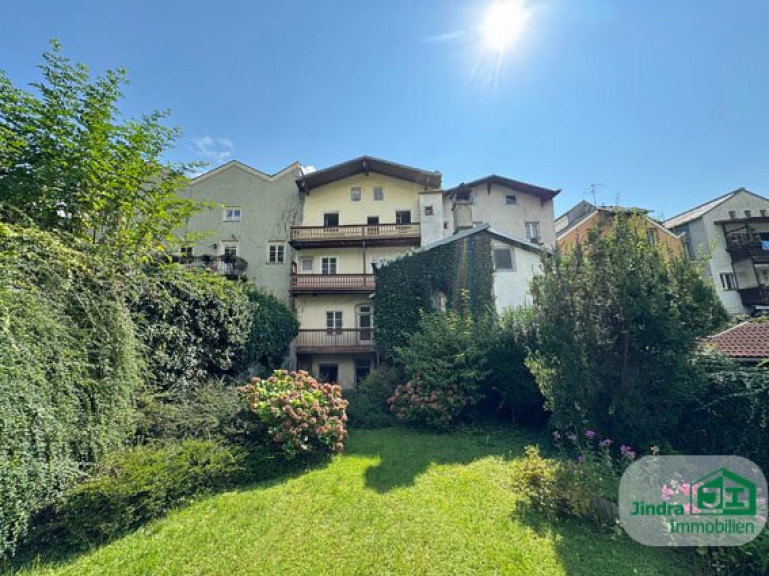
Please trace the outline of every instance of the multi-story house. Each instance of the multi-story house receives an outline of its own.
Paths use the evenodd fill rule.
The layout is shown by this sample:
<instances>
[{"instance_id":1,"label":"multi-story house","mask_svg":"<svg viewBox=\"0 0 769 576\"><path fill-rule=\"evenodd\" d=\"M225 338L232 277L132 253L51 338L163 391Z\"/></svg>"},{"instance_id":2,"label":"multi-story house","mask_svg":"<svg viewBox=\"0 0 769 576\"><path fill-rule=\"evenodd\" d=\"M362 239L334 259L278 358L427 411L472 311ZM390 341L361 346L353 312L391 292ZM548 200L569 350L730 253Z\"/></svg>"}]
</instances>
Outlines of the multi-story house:
<instances>
[{"instance_id":1,"label":"multi-story house","mask_svg":"<svg viewBox=\"0 0 769 576\"><path fill-rule=\"evenodd\" d=\"M203 209L188 219L184 231L197 237L192 243L183 249L182 260L191 266L207 267L231 278L251 281L285 302L289 302L290 275L293 252L288 242L290 227L299 221L302 209L295 182L303 174L298 161L271 176L237 161L232 161L192 179L190 186L181 194L206 204Z\"/></svg>"},{"instance_id":2,"label":"multi-story house","mask_svg":"<svg viewBox=\"0 0 769 576\"><path fill-rule=\"evenodd\" d=\"M555 235L553 199L561 191L536 186L515 180L495 175L492 175L446 190L443 196L444 227L445 235L483 223L490 224L495 231L552 249L556 241Z\"/></svg>"},{"instance_id":3,"label":"multi-story house","mask_svg":"<svg viewBox=\"0 0 769 576\"><path fill-rule=\"evenodd\" d=\"M645 232L650 241L661 244L665 247L664 254L674 257L680 257L683 253L683 246L681 240L677 235L649 216L647 210L617 206L596 206L586 201L582 201L554 221L558 247L563 250L568 250L585 239L590 231L596 229L602 232L608 230L612 225L615 217L619 214L626 215L642 215L643 219L637 221L639 225L645 227Z\"/></svg>"},{"instance_id":4,"label":"multi-story house","mask_svg":"<svg viewBox=\"0 0 769 576\"><path fill-rule=\"evenodd\" d=\"M682 238L686 256L691 259L705 259L705 275L713 281L717 293L728 312L735 314L755 314L769 312L769 199L740 188L689 210L665 221L664 225Z\"/></svg>"},{"instance_id":5,"label":"multi-story house","mask_svg":"<svg viewBox=\"0 0 769 576\"><path fill-rule=\"evenodd\" d=\"M303 204L301 224L291 227L290 242L295 250L291 280L293 305L300 323L300 330L296 343L297 368L310 371L325 380L339 382L349 387L369 373L376 360L373 337L373 305L370 297L375 289L372 267L422 244L421 226L425 218L433 221L429 228L441 230L440 221L434 226L439 207L419 200L421 195L440 197L441 174L365 156L301 176L297 181Z\"/></svg>"}]
</instances>

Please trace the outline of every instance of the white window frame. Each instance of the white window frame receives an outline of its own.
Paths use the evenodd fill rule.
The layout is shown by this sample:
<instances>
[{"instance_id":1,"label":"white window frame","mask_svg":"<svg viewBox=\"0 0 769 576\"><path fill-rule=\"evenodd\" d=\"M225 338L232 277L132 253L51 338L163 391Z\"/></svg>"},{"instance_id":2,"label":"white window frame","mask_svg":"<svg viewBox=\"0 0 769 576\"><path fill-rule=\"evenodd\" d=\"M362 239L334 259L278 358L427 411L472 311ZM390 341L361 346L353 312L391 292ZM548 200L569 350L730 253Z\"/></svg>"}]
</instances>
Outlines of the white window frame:
<instances>
[{"instance_id":1,"label":"white window frame","mask_svg":"<svg viewBox=\"0 0 769 576\"><path fill-rule=\"evenodd\" d=\"M223 222L241 222L242 212L241 207L237 206L225 206L223 213Z\"/></svg>"},{"instance_id":2,"label":"white window frame","mask_svg":"<svg viewBox=\"0 0 769 576\"><path fill-rule=\"evenodd\" d=\"M360 202L362 198L362 189L359 187L351 187L350 192L350 198L352 202Z\"/></svg>"},{"instance_id":3,"label":"white window frame","mask_svg":"<svg viewBox=\"0 0 769 576\"><path fill-rule=\"evenodd\" d=\"M299 261L299 272L306 274L312 274L314 271L314 257L302 257ZM309 269L305 268L303 264L309 262Z\"/></svg>"},{"instance_id":4,"label":"white window frame","mask_svg":"<svg viewBox=\"0 0 769 576\"><path fill-rule=\"evenodd\" d=\"M339 260L337 256L322 256L321 259L321 275L335 275L339 274ZM326 272L325 270L330 270L332 260L334 272Z\"/></svg>"},{"instance_id":5,"label":"white window frame","mask_svg":"<svg viewBox=\"0 0 769 576\"><path fill-rule=\"evenodd\" d=\"M326 331L343 330L343 311L339 310L326 310Z\"/></svg>"},{"instance_id":6,"label":"white window frame","mask_svg":"<svg viewBox=\"0 0 769 576\"><path fill-rule=\"evenodd\" d=\"M505 272L516 272L516 266L515 253L512 246L492 246L493 256L494 271ZM496 251L507 251L510 256L510 267L505 267L503 268L497 267Z\"/></svg>"},{"instance_id":7,"label":"white window frame","mask_svg":"<svg viewBox=\"0 0 769 576\"><path fill-rule=\"evenodd\" d=\"M186 246L182 246L180 249L180 256L184 258L190 258L194 257L194 246L192 245L188 245Z\"/></svg>"},{"instance_id":8,"label":"white window frame","mask_svg":"<svg viewBox=\"0 0 769 576\"><path fill-rule=\"evenodd\" d=\"M286 258L286 254L285 243L281 242L267 242L267 263L275 265L285 264Z\"/></svg>"},{"instance_id":9,"label":"white window frame","mask_svg":"<svg viewBox=\"0 0 769 576\"><path fill-rule=\"evenodd\" d=\"M731 291L738 290L737 278L734 272L726 272L724 273L720 273L720 280L723 291Z\"/></svg>"},{"instance_id":10,"label":"white window frame","mask_svg":"<svg viewBox=\"0 0 769 576\"><path fill-rule=\"evenodd\" d=\"M374 201L384 201L384 188L381 186L374 186L373 189L373 197Z\"/></svg>"},{"instance_id":11,"label":"white window frame","mask_svg":"<svg viewBox=\"0 0 769 576\"><path fill-rule=\"evenodd\" d=\"M531 241L535 238L541 239L541 226L539 221L526 221L525 224L525 231L527 240ZM535 229L538 234L531 234Z\"/></svg>"},{"instance_id":12,"label":"white window frame","mask_svg":"<svg viewBox=\"0 0 769 576\"><path fill-rule=\"evenodd\" d=\"M222 250L221 254L223 258L228 256L227 252L229 248L234 248L234 255L231 255L231 257L239 257L239 243L232 241L222 241Z\"/></svg>"}]
</instances>

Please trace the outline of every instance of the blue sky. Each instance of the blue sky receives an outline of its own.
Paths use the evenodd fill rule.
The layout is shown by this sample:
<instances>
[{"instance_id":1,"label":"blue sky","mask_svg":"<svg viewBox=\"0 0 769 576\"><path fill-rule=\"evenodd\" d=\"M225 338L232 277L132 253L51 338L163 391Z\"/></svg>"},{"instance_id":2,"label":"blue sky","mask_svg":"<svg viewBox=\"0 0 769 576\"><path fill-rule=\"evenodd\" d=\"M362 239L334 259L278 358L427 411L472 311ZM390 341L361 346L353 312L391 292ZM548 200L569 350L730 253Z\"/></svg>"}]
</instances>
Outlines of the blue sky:
<instances>
[{"instance_id":1,"label":"blue sky","mask_svg":"<svg viewBox=\"0 0 769 576\"><path fill-rule=\"evenodd\" d=\"M563 191L555 203L558 214L589 194L595 184L597 201L647 207L666 217L740 186L769 197L769 2L697 0L544 0L527 2L529 16L519 40L501 59L483 47L478 30L489 1L429 0L220 1L4 0L0 26L0 65L18 85L37 80L36 68L49 37L59 38L67 54L97 71L124 65L131 81L123 108L127 116L163 107L172 109L172 122L185 132L171 159L219 161L238 159L266 172L275 172L295 160L321 168L364 153L444 173L445 186L495 173Z\"/></svg>"}]
</instances>

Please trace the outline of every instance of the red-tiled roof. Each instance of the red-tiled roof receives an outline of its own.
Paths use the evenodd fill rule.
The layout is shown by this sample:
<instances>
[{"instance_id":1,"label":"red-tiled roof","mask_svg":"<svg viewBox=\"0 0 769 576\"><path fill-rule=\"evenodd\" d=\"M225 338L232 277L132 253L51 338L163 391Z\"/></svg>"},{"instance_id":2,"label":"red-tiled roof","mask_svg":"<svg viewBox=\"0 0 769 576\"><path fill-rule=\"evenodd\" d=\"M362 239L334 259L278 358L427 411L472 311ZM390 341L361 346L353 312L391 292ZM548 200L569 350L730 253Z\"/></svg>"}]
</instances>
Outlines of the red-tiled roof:
<instances>
[{"instance_id":1,"label":"red-tiled roof","mask_svg":"<svg viewBox=\"0 0 769 576\"><path fill-rule=\"evenodd\" d=\"M769 322L745 322L713 336L708 339L714 346L728 356L735 358L769 358Z\"/></svg>"}]
</instances>

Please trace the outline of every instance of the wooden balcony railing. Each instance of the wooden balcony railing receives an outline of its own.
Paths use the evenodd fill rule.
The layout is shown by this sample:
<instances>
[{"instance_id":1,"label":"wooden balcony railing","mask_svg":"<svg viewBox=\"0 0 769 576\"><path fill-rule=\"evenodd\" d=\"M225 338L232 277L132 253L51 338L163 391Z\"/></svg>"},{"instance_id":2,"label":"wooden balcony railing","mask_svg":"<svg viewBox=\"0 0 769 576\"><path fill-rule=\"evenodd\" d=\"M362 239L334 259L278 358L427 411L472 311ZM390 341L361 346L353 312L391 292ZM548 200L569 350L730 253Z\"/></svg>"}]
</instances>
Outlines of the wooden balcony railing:
<instances>
[{"instance_id":1,"label":"wooden balcony railing","mask_svg":"<svg viewBox=\"0 0 769 576\"><path fill-rule=\"evenodd\" d=\"M331 275L311 274L292 274L292 291L296 293L301 292L373 292L375 285L374 274L335 274Z\"/></svg>"},{"instance_id":2,"label":"wooden balcony railing","mask_svg":"<svg viewBox=\"0 0 769 576\"><path fill-rule=\"evenodd\" d=\"M202 255L200 256L182 256L178 258L178 261L189 269L208 269L228 277L237 278L246 276L248 262L242 258L229 256L218 256Z\"/></svg>"},{"instance_id":3,"label":"wooden balcony railing","mask_svg":"<svg viewBox=\"0 0 769 576\"><path fill-rule=\"evenodd\" d=\"M744 306L769 305L769 287L763 286L765 287L760 287L741 289L738 290L743 304Z\"/></svg>"},{"instance_id":4,"label":"wooden balcony railing","mask_svg":"<svg viewBox=\"0 0 769 576\"><path fill-rule=\"evenodd\" d=\"M373 351L373 329L300 329L296 341L297 352L302 353L314 352L318 353L329 352L366 352Z\"/></svg>"},{"instance_id":5,"label":"wooden balcony railing","mask_svg":"<svg viewBox=\"0 0 769 576\"><path fill-rule=\"evenodd\" d=\"M415 223L403 224L352 225L334 226L299 226L291 228L291 241L300 242L349 241L378 240L391 240L420 239L420 223Z\"/></svg>"},{"instance_id":6,"label":"wooden balcony railing","mask_svg":"<svg viewBox=\"0 0 769 576\"><path fill-rule=\"evenodd\" d=\"M732 261L736 262L745 259L751 259L760 263L769 263L769 250L764 250L764 245L761 241L741 242L730 241L727 246L727 250L731 255Z\"/></svg>"}]
</instances>

